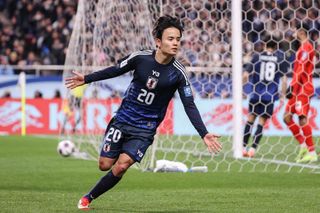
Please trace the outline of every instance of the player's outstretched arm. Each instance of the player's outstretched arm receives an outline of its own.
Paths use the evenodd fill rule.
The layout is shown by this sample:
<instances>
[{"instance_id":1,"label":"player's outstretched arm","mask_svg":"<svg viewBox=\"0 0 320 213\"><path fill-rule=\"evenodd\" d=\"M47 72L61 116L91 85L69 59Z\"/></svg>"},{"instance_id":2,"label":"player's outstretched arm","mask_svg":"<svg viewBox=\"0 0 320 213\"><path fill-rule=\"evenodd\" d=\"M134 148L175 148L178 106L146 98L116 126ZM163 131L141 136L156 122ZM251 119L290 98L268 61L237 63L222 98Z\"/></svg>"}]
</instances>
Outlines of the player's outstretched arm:
<instances>
[{"instance_id":1,"label":"player's outstretched arm","mask_svg":"<svg viewBox=\"0 0 320 213\"><path fill-rule=\"evenodd\" d=\"M65 79L65 84L67 88L72 89L76 88L77 87L85 84L84 77L84 75L76 71L72 71L73 74L75 74L71 77Z\"/></svg>"},{"instance_id":2,"label":"player's outstretched arm","mask_svg":"<svg viewBox=\"0 0 320 213\"><path fill-rule=\"evenodd\" d=\"M207 133L204 137L203 139L205 144L206 144L207 147L209 152L212 153L217 153L221 151L222 147L222 146L218 140L219 137L220 139L220 136L215 134L209 133Z\"/></svg>"}]
</instances>

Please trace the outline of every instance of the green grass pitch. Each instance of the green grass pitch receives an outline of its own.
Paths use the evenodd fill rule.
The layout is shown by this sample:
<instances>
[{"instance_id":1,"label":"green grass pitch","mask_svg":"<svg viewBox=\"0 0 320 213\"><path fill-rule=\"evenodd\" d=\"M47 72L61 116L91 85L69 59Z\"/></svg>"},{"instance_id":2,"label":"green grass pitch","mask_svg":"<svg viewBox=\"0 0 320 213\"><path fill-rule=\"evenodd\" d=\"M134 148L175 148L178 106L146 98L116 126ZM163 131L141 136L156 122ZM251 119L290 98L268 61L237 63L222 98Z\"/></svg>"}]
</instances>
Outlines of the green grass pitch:
<instances>
[{"instance_id":1,"label":"green grass pitch","mask_svg":"<svg viewBox=\"0 0 320 213\"><path fill-rule=\"evenodd\" d=\"M182 173L161 173L141 172L131 168L120 183L113 189L92 203L93 212L282 212L320 212L320 174L311 173L237 172ZM97 162L60 157L56 151L57 139L33 137L0 136L0 213L12 212L31 213L42 212L79 212L76 207L79 198L90 189L93 185L104 173L97 170Z\"/></svg>"}]
</instances>

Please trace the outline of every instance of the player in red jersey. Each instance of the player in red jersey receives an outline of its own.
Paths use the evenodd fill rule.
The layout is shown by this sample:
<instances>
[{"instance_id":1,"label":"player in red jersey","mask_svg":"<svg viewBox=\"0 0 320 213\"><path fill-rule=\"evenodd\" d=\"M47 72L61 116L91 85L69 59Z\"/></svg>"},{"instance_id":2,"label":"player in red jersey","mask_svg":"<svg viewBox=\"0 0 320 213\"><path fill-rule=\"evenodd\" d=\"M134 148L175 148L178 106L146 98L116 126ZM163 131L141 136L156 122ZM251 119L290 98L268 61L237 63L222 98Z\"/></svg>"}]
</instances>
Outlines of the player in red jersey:
<instances>
[{"instance_id":1,"label":"player in red jersey","mask_svg":"<svg viewBox=\"0 0 320 213\"><path fill-rule=\"evenodd\" d=\"M301 44L296 54L296 57L294 62L293 77L287 92L287 97L289 100L286 106L284 117L284 121L295 137L298 141L301 147L298 155L296 159L297 163L302 163L313 162L317 161L317 157L312 137L312 129L308 122L308 114L310 106L310 100L314 93L314 88L312 78L314 67L314 61L315 51L312 45L308 39L307 31L302 28L297 31L297 37ZM293 120L293 114L297 114L299 118L299 126Z\"/></svg>"}]
</instances>

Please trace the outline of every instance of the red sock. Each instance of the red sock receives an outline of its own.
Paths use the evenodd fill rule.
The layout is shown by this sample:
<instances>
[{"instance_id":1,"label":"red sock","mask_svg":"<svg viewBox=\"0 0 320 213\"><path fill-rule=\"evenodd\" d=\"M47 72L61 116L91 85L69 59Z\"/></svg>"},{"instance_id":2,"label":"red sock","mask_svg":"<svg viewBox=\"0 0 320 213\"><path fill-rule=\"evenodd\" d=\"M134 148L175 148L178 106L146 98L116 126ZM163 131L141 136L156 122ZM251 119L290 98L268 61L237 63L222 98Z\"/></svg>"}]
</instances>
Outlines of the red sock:
<instances>
[{"instance_id":1,"label":"red sock","mask_svg":"<svg viewBox=\"0 0 320 213\"><path fill-rule=\"evenodd\" d=\"M303 126L302 129L303 132L306 140L306 144L308 147L308 149L310 152L315 150L315 149L312 136L312 129L310 125L308 124L307 124Z\"/></svg>"},{"instance_id":2,"label":"red sock","mask_svg":"<svg viewBox=\"0 0 320 213\"><path fill-rule=\"evenodd\" d=\"M290 129L292 133L299 143L299 144L303 144L304 142L304 138L300 133L300 127L292 120L290 120L290 121L287 125L289 129Z\"/></svg>"}]
</instances>

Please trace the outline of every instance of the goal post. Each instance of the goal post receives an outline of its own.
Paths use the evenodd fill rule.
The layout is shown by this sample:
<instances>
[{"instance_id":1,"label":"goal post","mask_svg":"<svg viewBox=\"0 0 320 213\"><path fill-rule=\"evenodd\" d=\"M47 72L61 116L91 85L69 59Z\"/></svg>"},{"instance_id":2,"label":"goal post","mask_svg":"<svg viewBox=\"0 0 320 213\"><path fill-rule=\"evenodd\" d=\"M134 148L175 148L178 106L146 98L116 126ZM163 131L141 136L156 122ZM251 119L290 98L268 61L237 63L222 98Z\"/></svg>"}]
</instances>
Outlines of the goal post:
<instances>
[{"instance_id":1,"label":"goal post","mask_svg":"<svg viewBox=\"0 0 320 213\"><path fill-rule=\"evenodd\" d=\"M233 118L234 123L233 134L233 149L234 153L233 154L236 159L242 157L242 140L241 140L243 136L242 131L242 120L243 116L242 111L242 87L243 87L241 79L242 79L242 22L241 24L242 16L242 1L232 1L232 80L233 88L232 92L233 98L233 107L234 109L233 113L234 119Z\"/></svg>"}]
</instances>

